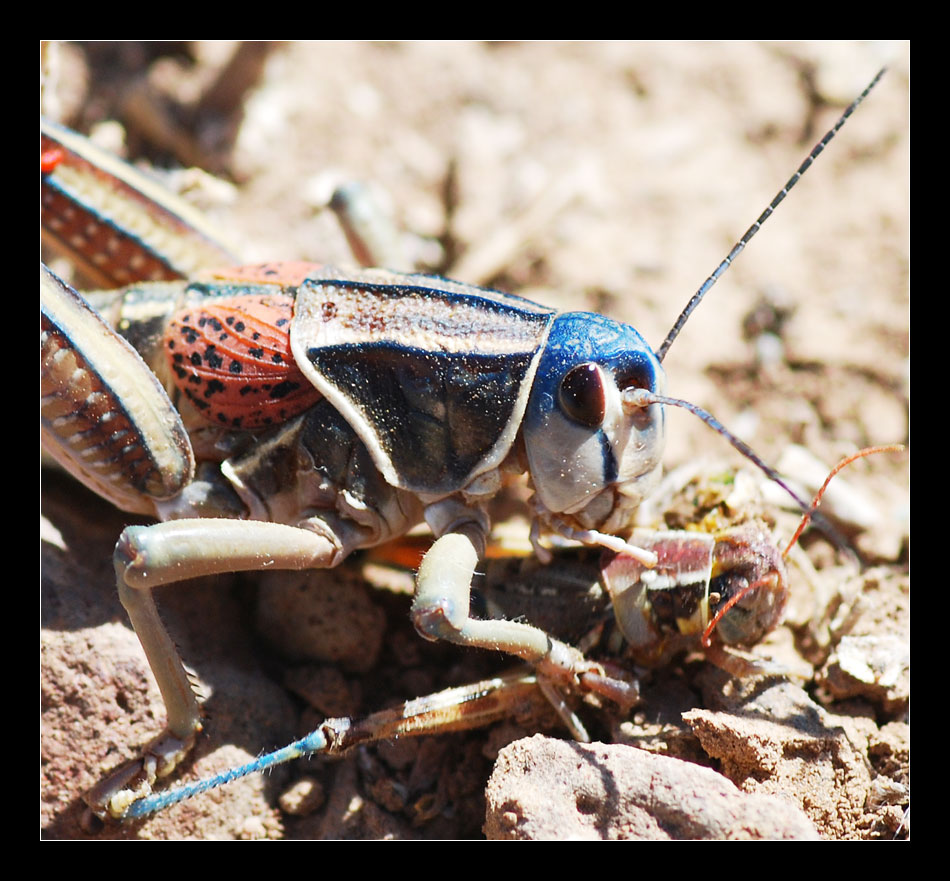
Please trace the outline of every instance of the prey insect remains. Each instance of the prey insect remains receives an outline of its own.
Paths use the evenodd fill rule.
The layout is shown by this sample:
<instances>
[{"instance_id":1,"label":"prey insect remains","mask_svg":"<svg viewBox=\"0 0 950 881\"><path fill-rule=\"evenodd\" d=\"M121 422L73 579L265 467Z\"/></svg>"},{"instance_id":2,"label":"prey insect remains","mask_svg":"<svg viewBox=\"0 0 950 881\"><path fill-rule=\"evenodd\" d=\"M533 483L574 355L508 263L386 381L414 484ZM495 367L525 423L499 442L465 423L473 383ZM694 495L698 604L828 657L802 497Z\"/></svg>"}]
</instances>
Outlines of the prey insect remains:
<instances>
[{"instance_id":1,"label":"prey insect remains","mask_svg":"<svg viewBox=\"0 0 950 881\"><path fill-rule=\"evenodd\" d=\"M106 360L159 376L178 407L161 408L165 433L159 441L136 420L124 428L145 474L131 478L113 454L97 460L87 423L78 431L76 398L63 379L67 367L99 377L98 394L121 400L136 418L143 412L135 390L117 392L107 372L70 361L76 349L90 366L100 344L75 334L74 295L47 276L41 285L51 306L45 311L46 437L68 468L126 510L154 514L162 524L125 530L115 557L120 592L158 678L169 714L169 732L105 786L95 799L102 810L120 816L178 763L202 725L198 703L150 599L151 588L198 574L243 570L334 566L356 548L375 546L424 520L438 537L420 572L413 617L425 636L501 649L531 662L552 688L624 689L624 680L599 685L605 671L529 624L472 620L468 613L468 588L489 531L486 502L497 493L507 473L527 472L535 493L532 511L536 530L628 553L650 567L656 555L625 540L633 512L658 481L663 441L664 378L659 358L632 328L587 313L562 315L519 298L428 277L310 267L304 273L231 271L202 282L153 288L135 285L102 309L143 357L136 362L105 333ZM282 318L287 317L289 349L265 343L248 327L277 327ZM171 471L171 490L154 491L154 477ZM158 453L180 449L180 461L165 466ZM250 378L252 363L269 369ZM116 423L111 409L96 419Z\"/></svg>"}]
</instances>

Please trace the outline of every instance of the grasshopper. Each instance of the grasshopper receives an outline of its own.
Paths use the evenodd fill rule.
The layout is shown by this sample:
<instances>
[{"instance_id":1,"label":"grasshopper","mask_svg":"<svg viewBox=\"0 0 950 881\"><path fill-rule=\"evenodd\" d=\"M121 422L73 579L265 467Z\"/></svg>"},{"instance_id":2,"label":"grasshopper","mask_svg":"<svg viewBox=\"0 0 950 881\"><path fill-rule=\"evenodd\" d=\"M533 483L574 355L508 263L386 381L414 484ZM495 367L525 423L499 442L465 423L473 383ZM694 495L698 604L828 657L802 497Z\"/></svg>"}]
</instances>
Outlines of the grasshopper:
<instances>
[{"instance_id":1,"label":"grasshopper","mask_svg":"<svg viewBox=\"0 0 950 881\"><path fill-rule=\"evenodd\" d=\"M675 349L674 350L675 352Z\"/></svg>"}]
</instances>

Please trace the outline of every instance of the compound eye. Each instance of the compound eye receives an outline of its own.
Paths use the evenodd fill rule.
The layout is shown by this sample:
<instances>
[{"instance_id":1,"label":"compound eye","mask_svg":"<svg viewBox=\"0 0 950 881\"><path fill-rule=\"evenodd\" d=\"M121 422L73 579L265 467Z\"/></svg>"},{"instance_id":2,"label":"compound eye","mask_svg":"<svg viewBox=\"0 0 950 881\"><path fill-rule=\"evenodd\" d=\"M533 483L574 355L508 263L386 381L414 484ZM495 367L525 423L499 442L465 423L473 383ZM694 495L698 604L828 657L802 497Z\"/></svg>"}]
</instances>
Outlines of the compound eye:
<instances>
[{"instance_id":1,"label":"compound eye","mask_svg":"<svg viewBox=\"0 0 950 881\"><path fill-rule=\"evenodd\" d=\"M629 388L653 390L653 379L650 371L644 368L630 367L622 372L618 372L615 377L618 389L622 392Z\"/></svg>"},{"instance_id":2,"label":"compound eye","mask_svg":"<svg viewBox=\"0 0 950 881\"><path fill-rule=\"evenodd\" d=\"M559 388L559 402L562 409L570 419L586 427L595 428L602 424L606 413L606 400L603 375L600 368L595 363L586 363L573 368L564 376Z\"/></svg>"}]
</instances>

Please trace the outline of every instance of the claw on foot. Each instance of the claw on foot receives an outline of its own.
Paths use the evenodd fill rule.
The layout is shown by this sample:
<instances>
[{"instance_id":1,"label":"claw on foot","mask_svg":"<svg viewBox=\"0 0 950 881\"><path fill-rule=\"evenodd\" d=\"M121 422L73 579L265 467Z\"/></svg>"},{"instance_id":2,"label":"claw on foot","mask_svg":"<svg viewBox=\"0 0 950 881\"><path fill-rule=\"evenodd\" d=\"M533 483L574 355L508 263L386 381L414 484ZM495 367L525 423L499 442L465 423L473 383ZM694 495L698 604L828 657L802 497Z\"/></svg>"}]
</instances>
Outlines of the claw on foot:
<instances>
[{"instance_id":1,"label":"claw on foot","mask_svg":"<svg viewBox=\"0 0 950 881\"><path fill-rule=\"evenodd\" d=\"M123 763L83 797L94 814L102 819L122 819L132 803L152 793L155 782L169 775L185 758L194 746L197 731L188 737L183 739L167 733L161 735L144 748L140 757Z\"/></svg>"},{"instance_id":2,"label":"claw on foot","mask_svg":"<svg viewBox=\"0 0 950 881\"><path fill-rule=\"evenodd\" d=\"M554 642L547 658L537 665L538 682L544 692L576 739L584 743L588 738L573 713L567 714L561 705L563 701L558 693L560 689L575 690L605 698L618 706L623 713L629 712L640 700L639 683L618 670L606 668L602 665L588 660L577 649Z\"/></svg>"}]
</instances>

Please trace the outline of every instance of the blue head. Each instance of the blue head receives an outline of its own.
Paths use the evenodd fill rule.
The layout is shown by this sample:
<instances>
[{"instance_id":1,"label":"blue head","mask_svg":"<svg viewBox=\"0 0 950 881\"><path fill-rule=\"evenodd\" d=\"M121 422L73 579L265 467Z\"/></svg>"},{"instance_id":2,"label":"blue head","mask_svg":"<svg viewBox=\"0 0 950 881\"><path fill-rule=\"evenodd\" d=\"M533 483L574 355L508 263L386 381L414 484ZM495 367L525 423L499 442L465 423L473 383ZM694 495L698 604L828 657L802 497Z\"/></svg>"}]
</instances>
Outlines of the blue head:
<instances>
[{"instance_id":1,"label":"blue head","mask_svg":"<svg viewBox=\"0 0 950 881\"><path fill-rule=\"evenodd\" d=\"M532 482L543 513L551 513L575 528L597 530L612 534L623 533L631 527L632 514L659 481L664 439L664 417L661 405L635 406L622 393L628 388L643 388L663 394L666 375L652 350L634 328L593 313L566 313L556 317L536 373L524 420L524 440Z\"/></svg>"}]
</instances>

